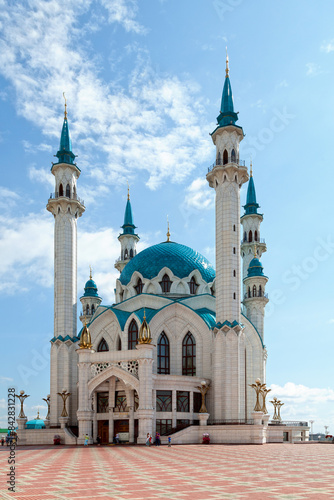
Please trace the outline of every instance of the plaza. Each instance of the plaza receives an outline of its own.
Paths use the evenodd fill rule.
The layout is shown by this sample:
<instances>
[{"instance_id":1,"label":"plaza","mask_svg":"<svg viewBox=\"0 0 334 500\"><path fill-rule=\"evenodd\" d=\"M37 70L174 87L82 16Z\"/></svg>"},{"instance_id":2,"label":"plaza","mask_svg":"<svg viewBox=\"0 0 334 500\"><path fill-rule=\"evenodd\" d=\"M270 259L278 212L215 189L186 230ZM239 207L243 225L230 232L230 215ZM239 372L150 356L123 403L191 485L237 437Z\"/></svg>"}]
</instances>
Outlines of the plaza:
<instances>
[{"instance_id":1,"label":"plaza","mask_svg":"<svg viewBox=\"0 0 334 500\"><path fill-rule=\"evenodd\" d=\"M269 444L265 446L249 445L194 445L150 447L140 446L90 446L86 448L79 446L56 447L52 446L39 447L25 446L16 448L17 468L16 489L15 493L8 492L4 474L1 475L0 494L3 500L20 500L111 499L127 500L158 499L197 500L226 499L283 499L296 500L311 499L318 500L334 498L334 487L331 472L334 456L334 447L329 444ZM6 472L8 448L0 447L0 469Z\"/></svg>"}]
</instances>

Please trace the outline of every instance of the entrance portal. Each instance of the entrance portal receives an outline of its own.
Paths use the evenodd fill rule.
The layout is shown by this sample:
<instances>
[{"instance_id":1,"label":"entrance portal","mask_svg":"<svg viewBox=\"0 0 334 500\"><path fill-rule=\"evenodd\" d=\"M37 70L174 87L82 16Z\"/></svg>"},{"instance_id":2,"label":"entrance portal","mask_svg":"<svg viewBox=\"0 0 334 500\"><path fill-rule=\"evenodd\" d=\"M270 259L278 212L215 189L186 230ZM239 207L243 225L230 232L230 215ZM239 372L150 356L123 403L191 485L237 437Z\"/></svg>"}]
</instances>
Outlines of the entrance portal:
<instances>
[{"instance_id":1,"label":"entrance portal","mask_svg":"<svg viewBox=\"0 0 334 500\"><path fill-rule=\"evenodd\" d=\"M102 420L98 421L98 434L101 438L101 444L108 444L109 442L109 420Z\"/></svg>"},{"instance_id":2,"label":"entrance portal","mask_svg":"<svg viewBox=\"0 0 334 500\"><path fill-rule=\"evenodd\" d=\"M119 438L121 442L128 442L129 440L129 420L116 420L115 418L114 423L114 435L119 434Z\"/></svg>"}]
</instances>

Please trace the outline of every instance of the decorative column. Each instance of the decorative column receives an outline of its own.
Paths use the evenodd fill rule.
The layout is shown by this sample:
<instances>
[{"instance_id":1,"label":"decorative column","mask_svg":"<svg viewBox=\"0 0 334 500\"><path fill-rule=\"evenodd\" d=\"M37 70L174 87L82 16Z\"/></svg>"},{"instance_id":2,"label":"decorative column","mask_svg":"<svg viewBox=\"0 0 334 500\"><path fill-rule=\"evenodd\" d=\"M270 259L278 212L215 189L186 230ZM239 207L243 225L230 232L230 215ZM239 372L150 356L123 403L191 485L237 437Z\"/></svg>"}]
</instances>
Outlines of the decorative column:
<instances>
[{"instance_id":1,"label":"decorative column","mask_svg":"<svg viewBox=\"0 0 334 500\"><path fill-rule=\"evenodd\" d=\"M91 403L88 390L88 383L91 377L91 354L95 352L91 347L91 341L89 329L85 326L82 332L81 339L77 353L79 358L78 367L78 372L79 376L78 383L78 407L77 414L79 430L78 435L77 444L84 444L84 436L87 434L90 438L90 442L92 442L92 428L93 412L91 408Z\"/></svg>"},{"instance_id":2,"label":"decorative column","mask_svg":"<svg viewBox=\"0 0 334 500\"><path fill-rule=\"evenodd\" d=\"M141 357L138 361L139 365L138 370L138 374L140 383L139 392L139 407L137 411L139 422L139 434L137 442L144 444L146 441L147 433L153 434L153 418L154 414L153 403L153 356L154 346L150 344L139 344L135 347L146 357Z\"/></svg>"},{"instance_id":3,"label":"decorative column","mask_svg":"<svg viewBox=\"0 0 334 500\"><path fill-rule=\"evenodd\" d=\"M176 390L172 390L172 426L174 429L177 425L177 392Z\"/></svg>"},{"instance_id":4,"label":"decorative column","mask_svg":"<svg viewBox=\"0 0 334 500\"><path fill-rule=\"evenodd\" d=\"M131 391L131 389L127 392L129 392L129 443L134 443L134 390L132 389Z\"/></svg>"},{"instance_id":5,"label":"decorative column","mask_svg":"<svg viewBox=\"0 0 334 500\"><path fill-rule=\"evenodd\" d=\"M48 408L48 412L46 417L44 421L45 427L48 428L50 427L50 394L46 397L48 398L42 398L47 404Z\"/></svg>"},{"instance_id":6,"label":"decorative column","mask_svg":"<svg viewBox=\"0 0 334 500\"><path fill-rule=\"evenodd\" d=\"M62 429L65 428L69 420L69 416L66 407L66 402L69 397L70 395L71 397L71 393L67 392L68 391L64 388L61 393L57 393L61 398L63 402L63 409L60 417L59 418L60 424L61 422L61 427Z\"/></svg>"},{"instance_id":7,"label":"decorative column","mask_svg":"<svg viewBox=\"0 0 334 500\"><path fill-rule=\"evenodd\" d=\"M15 397L18 398L21 404L20 412L18 417L16 420L18 424L18 430L22 430L25 429L25 425L27 421L27 417L25 415L23 407L24 402L26 398L30 397L29 395L25 394L25 392L26 391L22 390L20 391L20 395L16 395L15 393Z\"/></svg>"}]
</instances>

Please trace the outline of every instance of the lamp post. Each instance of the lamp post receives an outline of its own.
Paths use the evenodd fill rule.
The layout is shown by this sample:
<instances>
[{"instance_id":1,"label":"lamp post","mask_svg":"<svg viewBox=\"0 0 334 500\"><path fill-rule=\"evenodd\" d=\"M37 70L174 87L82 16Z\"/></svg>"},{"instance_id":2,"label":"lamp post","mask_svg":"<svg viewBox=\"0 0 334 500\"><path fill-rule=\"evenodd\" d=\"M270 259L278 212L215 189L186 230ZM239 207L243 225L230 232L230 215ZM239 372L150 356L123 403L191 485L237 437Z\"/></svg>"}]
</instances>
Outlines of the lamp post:
<instances>
[{"instance_id":1,"label":"lamp post","mask_svg":"<svg viewBox=\"0 0 334 500\"><path fill-rule=\"evenodd\" d=\"M313 440L313 426L314 420L310 420L311 428L311 440Z\"/></svg>"},{"instance_id":2,"label":"lamp post","mask_svg":"<svg viewBox=\"0 0 334 500\"><path fill-rule=\"evenodd\" d=\"M46 428L48 428L50 424L50 393L46 398L42 398L47 404L48 408L48 412L46 417L44 421Z\"/></svg>"},{"instance_id":3,"label":"lamp post","mask_svg":"<svg viewBox=\"0 0 334 500\"><path fill-rule=\"evenodd\" d=\"M66 388L65 390L64 388L61 393L56 393L62 398L63 402L63 410L61 414L60 420L61 426L63 429L65 427L69 419L69 417L68 413L66 409L66 402L71 393L67 392Z\"/></svg>"},{"instance_id":4,"label":"lamp post","mask_svg":"<svg viewBox=\"0 0 334 500\"><path fill-rule=\"evenodd\" d=\"M24 413L23 405L26 398L30 396L24 393L26 392L23 390L21 390L19 395L16 395L15 393L15 397L18 398L21 404L21 407L19 415L17 419L18 424L18 428L19 430L23 430L25 427L25 423L27 422L27 418Z\"/></svg>"}]
</instances>

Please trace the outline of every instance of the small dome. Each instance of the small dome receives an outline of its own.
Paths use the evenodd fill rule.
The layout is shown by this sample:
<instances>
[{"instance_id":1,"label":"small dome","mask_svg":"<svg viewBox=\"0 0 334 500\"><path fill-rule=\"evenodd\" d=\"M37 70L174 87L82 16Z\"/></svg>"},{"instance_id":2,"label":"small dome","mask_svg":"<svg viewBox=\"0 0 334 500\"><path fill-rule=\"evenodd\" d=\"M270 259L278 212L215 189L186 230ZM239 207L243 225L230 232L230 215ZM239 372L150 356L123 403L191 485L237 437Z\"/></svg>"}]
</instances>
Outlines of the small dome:
<instances>
[{"instance_id":1,"label":"small dome","mask_svg":"<svg viewBox=\"0 0 334 500\"><path fill-rule=\"evenodd\" d=\"M263 269L263 267L261 263L257 257L254 257L249 264L248 273L247 277L264 276Z\"/></svg>"},{"instance_id":2,"label":"small dome","mask_svg":"<svg viewBox=\"0 0 334 500\"><path fill-rule=\"evenodd\" d=\"M215 277L215 270L208 260L204 256L190 248L184 245L173 242L164 242L147 248L139 253L127 263L120 276L120 281L124 286L129 283L134 272L138 271L144 278L151 279L157 276L161 270L165 267L169 268L177 277L181 279L186 277L197 268L205 282L210 283L214 281Z\"/></svg>"},{"instance_id":3,"label":"small dome","mask_svg":"<svg viewBox=\"0 0 334 500\"><path fill-rule=\"evenodd\" d=\"M83 296L86 297L98 297L98 289L96 284L93 279L90 278L86 283L85 286L84 291L85 291Z\"/></svg>"}]
</instances>

